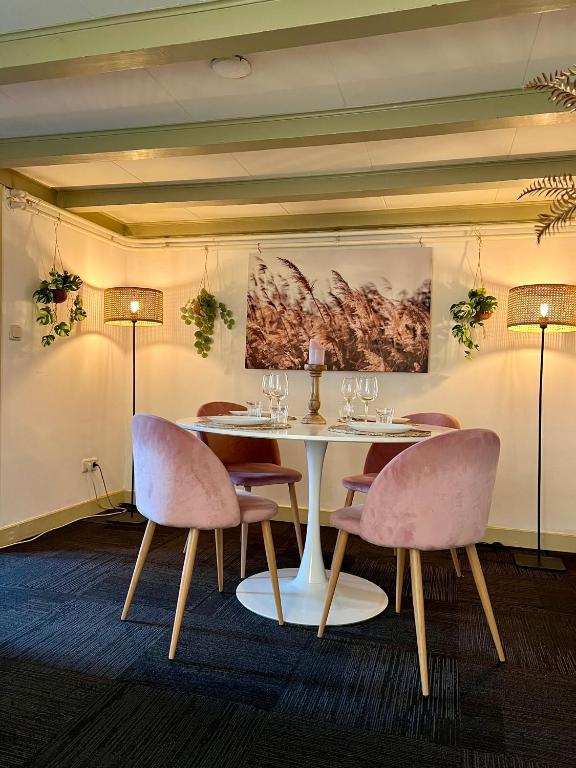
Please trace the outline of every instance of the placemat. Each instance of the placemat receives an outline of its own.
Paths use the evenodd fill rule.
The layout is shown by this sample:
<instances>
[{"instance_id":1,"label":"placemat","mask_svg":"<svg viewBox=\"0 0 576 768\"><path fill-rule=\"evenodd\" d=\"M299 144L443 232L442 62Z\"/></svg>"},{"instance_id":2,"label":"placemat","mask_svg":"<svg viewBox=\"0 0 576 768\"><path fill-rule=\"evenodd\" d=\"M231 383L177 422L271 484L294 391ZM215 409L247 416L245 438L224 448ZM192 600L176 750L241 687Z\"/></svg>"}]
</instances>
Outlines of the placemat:
<instances>
[{"instance_id":1,"label":"placemat","mask_svg":"<svg viewBox=\"0 0 576 768\"><path fill-rule=\"evenodd\" d=\"M215 423L208 420L195 422L195 425L205 426L207 427L223 429L231 429L241 431L264 431L277 430L291 428L290 422L287 426L280 427L271 423L264 423L253 425L243 425L224 423L221 422Z\"/></svg>"},{"instance_id":2,"label":"placemat","mask_svg":"<svg viewBox=\"0 0 576 768\"><path fill-rule=\"evenodd\" d=\"M383 431L367 432L360 432L355 430L347 424L337 424L327 427L329 431L337 433L359 436L360 435L378 437L399 437L403 438L426 437L431 436L431 431L412 429L408 431L400 432L387 432Z\"/></svg>"}]
</instances>

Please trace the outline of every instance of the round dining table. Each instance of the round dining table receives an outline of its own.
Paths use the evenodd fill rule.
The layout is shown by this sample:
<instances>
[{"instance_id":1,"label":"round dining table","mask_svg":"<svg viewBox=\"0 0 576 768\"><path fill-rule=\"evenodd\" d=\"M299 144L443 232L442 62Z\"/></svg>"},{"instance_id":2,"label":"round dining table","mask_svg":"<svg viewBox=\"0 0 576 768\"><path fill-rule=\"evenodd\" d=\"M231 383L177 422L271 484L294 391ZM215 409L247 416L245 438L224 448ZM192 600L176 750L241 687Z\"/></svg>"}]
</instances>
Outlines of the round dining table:
<instances>
[{"instance_id":1,"label":"round dining table","mask_svg":"<svg viewBox=\"0 0 576 768\"><path fill-rule=\"evenodd\" d=\"M215 434L249 438L304 441L306 451L308 476L308 514L305 546L299 568L279 568L278 573L285 622L303 625L318 625L322 614L330 571L326 570L322 554L320 516L321 503L320 490L325 455L329 443L399 443L410 444L432 438L453 429L429 425L412 425L425 433L421 436L402 437L402 433L379 435L333 431L326 425L313 425L291 420L289 427L284 429L265 429L212 424L204 418L191 417L178 420L177 424L184 429ZM368 619L382 612L388 606L388 596L379 586L368 580L351 574L341 572L327 623L331 625L351 624ZM262 616L275 620L277 616L269 571L253 574L241 582L236 589L237 598L245 607ZM332 418L331 423L336 424L337 420Z\"/></svg>"}]
</instances>

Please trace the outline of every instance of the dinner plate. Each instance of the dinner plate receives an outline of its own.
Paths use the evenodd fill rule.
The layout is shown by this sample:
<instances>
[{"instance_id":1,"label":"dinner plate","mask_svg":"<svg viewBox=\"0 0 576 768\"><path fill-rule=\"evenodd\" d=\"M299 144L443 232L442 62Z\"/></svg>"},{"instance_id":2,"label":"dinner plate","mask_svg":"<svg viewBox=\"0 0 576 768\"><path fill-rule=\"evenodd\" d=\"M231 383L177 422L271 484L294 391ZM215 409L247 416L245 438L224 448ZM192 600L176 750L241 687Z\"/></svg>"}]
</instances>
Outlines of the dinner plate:
<instances>
[{"instance_id":1,"label":"dinner plate","mask_svg":"<svg viewBox=\"0 0 576 768\"><path fill-rule=\"evenodd\" d=\"M348 425L355 431L362 433L374 433L378 432L383 434L388 433L399 433L409 431L413 428L410 424L397 424L393 423L391 424L355 422Z\"/></svg>"},{"instance_id":2,"label":"dinner plate","mask_svg":"<svg viewBox=\"0 0 576 768\"><path fill-rule=\"evenodd\" d=\"M392 423L397 424L406 424L411 423L411 419L404 417L393 417ZM352 419L353 422L358 423L356 422L364 423L364 418L361 416L353 416ZM368 422L377 423L376 416L368 416Z\"/></svg>"},{"instance_id":3,"label":"dinner plate","mask_svg":"<svg viewBox=\"0 0 576 768\"><path fill-rule=\"evenodd\" d=\"M264 424L271 422L269 417L244 416L226 415L219 415L217 416L210 416L206 417L207 420L215 425L220 424L244 426Z\"/></svg>"}]
</instances>

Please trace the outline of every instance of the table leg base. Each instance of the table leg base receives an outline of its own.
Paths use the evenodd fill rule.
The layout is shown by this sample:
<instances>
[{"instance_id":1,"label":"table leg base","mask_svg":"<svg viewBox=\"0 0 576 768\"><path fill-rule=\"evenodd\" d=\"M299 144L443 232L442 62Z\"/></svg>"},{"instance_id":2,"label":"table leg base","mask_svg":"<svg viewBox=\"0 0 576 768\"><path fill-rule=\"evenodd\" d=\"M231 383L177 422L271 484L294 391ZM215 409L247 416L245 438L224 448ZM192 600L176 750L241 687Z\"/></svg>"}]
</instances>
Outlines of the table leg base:
<instances>
[{"instance_id":1,"label":"table leg base","mask_svg":"<svg viewBox=\"0 0 576 768\"><path fill-rule=\"evenodd\" d=\"M385 592L375 584L365 579L346 573L341 573L328 619L328 625L341 625L350 624L366 620L381 613L388 606L388 598ZM278 571L283 613L285 622L302 625L318 626L323 610L328 582L302 585L294 581L299 569L293 568L285 568ZM243 580L238 586L236 592L238 600L245 607L262 616L276 620L277 618L269 572L262 572ZM330 572L326 571L328 579Z\"/></svg>"}]
</instances>

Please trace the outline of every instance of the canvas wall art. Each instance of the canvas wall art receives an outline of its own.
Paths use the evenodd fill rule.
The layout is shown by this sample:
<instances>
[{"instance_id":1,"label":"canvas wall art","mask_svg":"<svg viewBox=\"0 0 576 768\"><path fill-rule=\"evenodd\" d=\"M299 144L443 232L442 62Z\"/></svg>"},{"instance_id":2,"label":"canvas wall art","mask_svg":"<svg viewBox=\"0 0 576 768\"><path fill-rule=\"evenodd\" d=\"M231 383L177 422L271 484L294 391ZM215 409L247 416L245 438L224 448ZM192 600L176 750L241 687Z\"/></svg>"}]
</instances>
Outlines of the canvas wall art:
<instances>
[{"instance_id":1,"label":"canvas wall art","mask_svg":"<svg viewBox=\"0 0 576 768\"><path fill-rule=\"evenodd\" d=\"M253 254L250 258L247 304L246 368L290 370L304 368L310 339L315 337L325 347L327 370L341 371L426 372L428 368L431 288L431 249L422 247L370 247L352 248L339 247L329 250L314 249Z\"/></svg>"}]
</instances>

